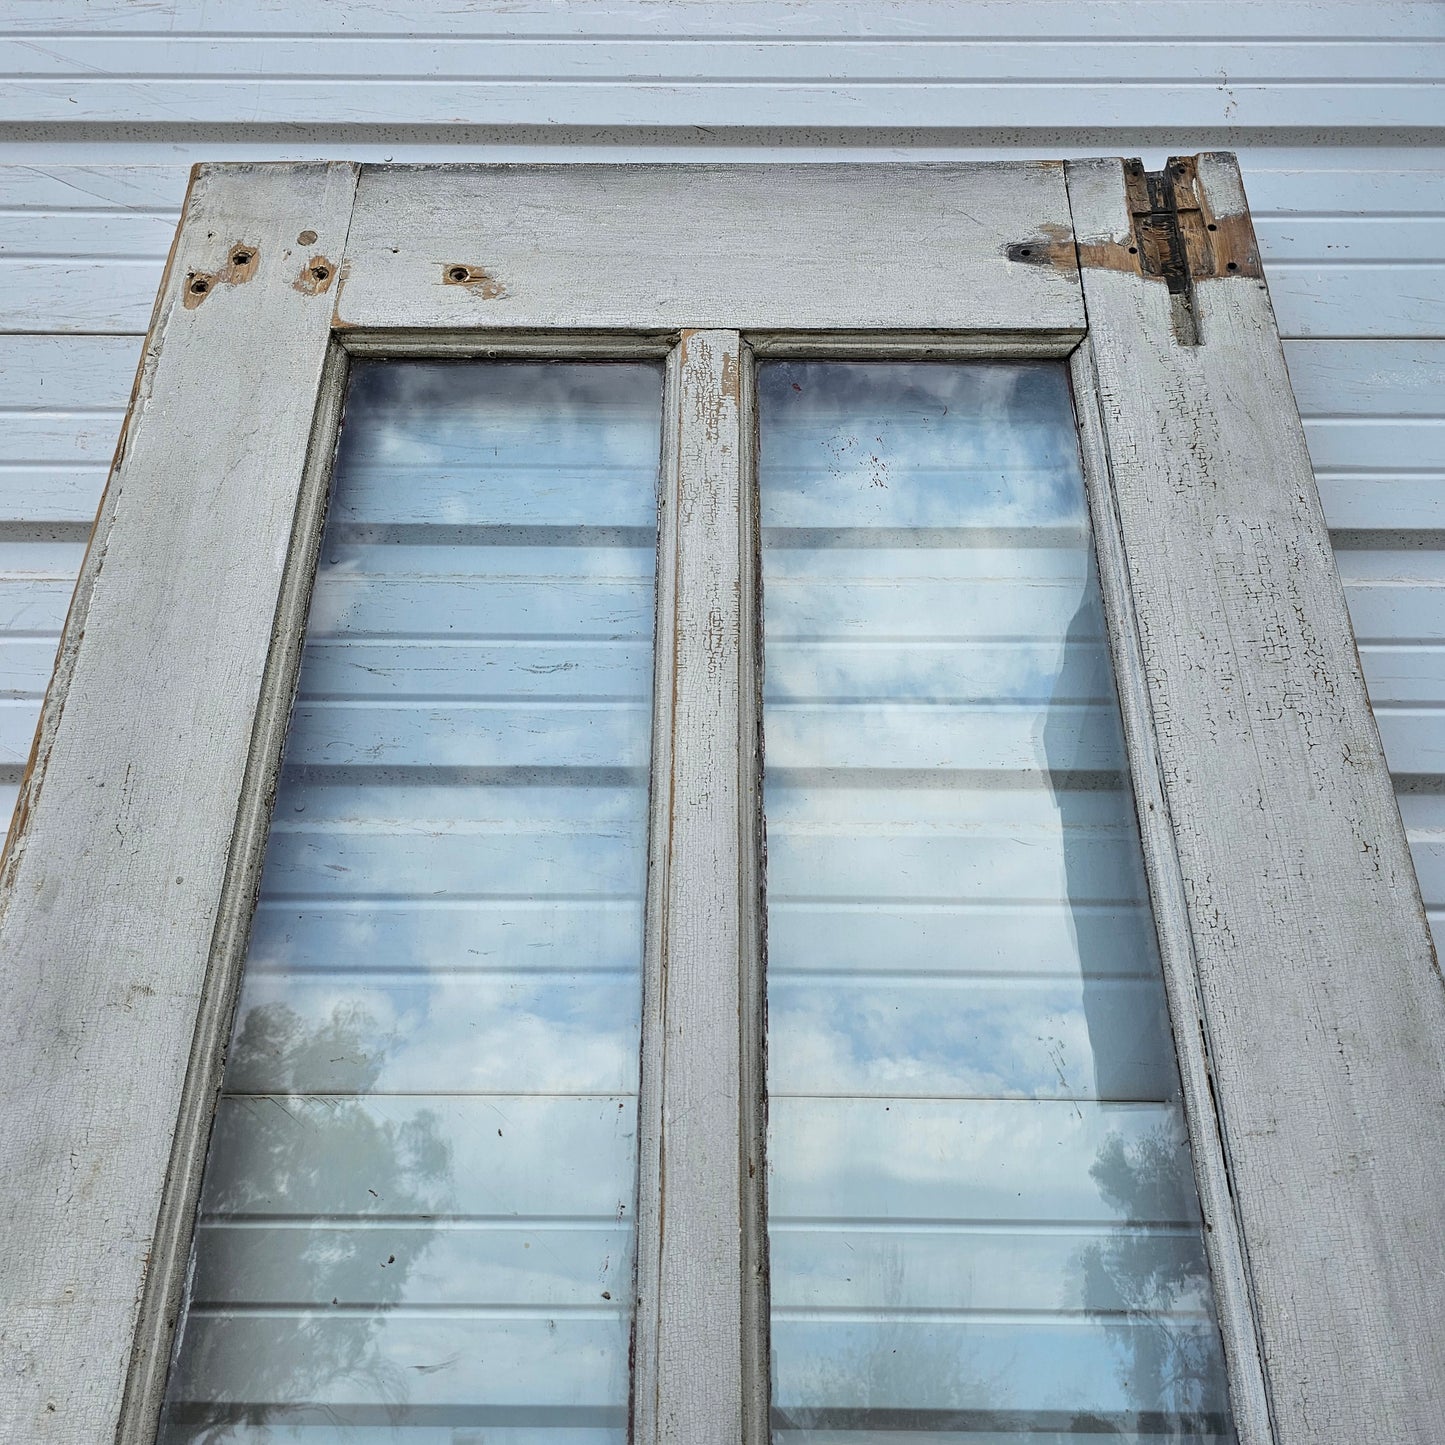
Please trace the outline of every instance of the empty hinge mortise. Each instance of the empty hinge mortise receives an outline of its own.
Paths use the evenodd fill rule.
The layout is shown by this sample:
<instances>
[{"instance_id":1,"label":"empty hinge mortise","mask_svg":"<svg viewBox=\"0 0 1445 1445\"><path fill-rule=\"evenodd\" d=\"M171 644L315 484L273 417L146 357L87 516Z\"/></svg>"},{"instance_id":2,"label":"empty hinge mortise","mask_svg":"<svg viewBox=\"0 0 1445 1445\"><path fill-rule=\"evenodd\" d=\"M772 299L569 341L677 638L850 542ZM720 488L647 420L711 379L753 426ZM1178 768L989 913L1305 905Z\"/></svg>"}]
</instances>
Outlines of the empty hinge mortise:
<instances>
[{"instance_id":1,"label":"empty hinge mortise","mask_svg":"<svg viewBox=\"0 0 1445 1445\"><path fill-rule=\"evenodd\" d=\"M1223 276L1259 277L1261 273L1257 248L1249 215L1216 215L1210 208L1193 158L1172 158L1163 170L1149 173L1137 159L1127 163L1125 172L1134 239L1141 275L1162 278L1175 302L1170 308L1177 337L1184 344L1198 344L1195 284L1199 280Z\"/></svg>"}]
</instances>

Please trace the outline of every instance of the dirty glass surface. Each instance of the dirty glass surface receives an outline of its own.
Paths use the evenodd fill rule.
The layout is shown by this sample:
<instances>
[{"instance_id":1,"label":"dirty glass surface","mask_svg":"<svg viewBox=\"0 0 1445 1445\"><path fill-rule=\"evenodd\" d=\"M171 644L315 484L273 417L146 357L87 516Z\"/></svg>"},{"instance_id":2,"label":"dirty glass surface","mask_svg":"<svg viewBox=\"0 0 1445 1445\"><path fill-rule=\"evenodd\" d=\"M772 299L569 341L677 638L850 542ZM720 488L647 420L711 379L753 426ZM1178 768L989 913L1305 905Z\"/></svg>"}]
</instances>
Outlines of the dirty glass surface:
<instances>
[{"instance_id":1,"label":"dirty glass surface","mask_svg":"<svg viewBox=\"0 0 1445 1445\"><path fill-rule=\"evenodd\" d=\"M776 1445L1151 1441L1220 1445L1234 1438L1156 949L1102 623L1067 378L1062 364L769 362L759 370L764 597L773 1422Z\"/></svg>"},{"instance_id":2,"label":"dirty glass surface","mask_svg":"<svg viewBox=\"0 0 1445 1445\"><path fill-rule=\"evenodd\" d=\"M489 1445L618 1445L626 1435L661 370L649 364L391 363L355 367L254 930L203 1190L190 1294L160 1433L163 1442L485 1442Z\"/></svg>"}]
</instances>

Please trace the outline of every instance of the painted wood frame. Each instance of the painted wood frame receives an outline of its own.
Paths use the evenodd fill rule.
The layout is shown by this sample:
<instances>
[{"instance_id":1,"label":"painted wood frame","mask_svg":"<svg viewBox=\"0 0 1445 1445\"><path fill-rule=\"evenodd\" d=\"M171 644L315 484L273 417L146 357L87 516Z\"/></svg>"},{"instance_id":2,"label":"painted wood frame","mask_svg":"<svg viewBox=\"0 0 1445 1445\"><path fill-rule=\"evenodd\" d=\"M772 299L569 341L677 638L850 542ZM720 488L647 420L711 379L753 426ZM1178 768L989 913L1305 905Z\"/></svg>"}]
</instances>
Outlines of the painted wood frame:
<instances>
[{"instance_id":1,"label":"painted wood frame","mask_svg":"<svg viewBox=\"0 0 1445 1445\"><path fill-rule=\"evenodd\" d=\"M1132 265L1131 171L1118 161L1069 162L1070 197L1091 327L1074 375L1098 411L1093 493L1111 498L1140 660L1151 735L1130 750L1141 807L1168 818L1177 880L1152 879L1167 948L1191 952L1194 1001L1180 988L1172 1007L1176 1039L1197 1031L1208 1061L1278 1445L1343 1439L1431 1442L1445 1434L1445 1337L1439 1301L1445 1253L1445 993L1357 653L1233 157L1170 162L1169 185L1194 194L1201 229L1187 243L1208 248L1181 328L1181 294Z\"/></svg>"},{"instance_id":2,"label":"painted wood frame","mask_svg":"<svg viewBox=\"0 0 1445 1445\"><path fill-rule=\"evenodd\" d=\"M17 1439L151 1441L296 673L348 355L670 356L660 554L634 1416L637 1445L761 1445L768 1435L751 387L753 354L1070 356L1109 626L1240 1436L1246 1445L1340 1437L1433 1441L1445 1420L1445 1336L1432 1316L1444 1265L1445 999L1364 687L1232 159L1208 156L1176 178L1196 227L1182 277L1138 213L1139 175L1122 162L764 167L359 167L322 163L200 167L194 177L109 486L72 609L0 877L0 962L10 1006L0 1078L7 1113L3 1424ZM716 1164L736 1142L735 1176Z\"/></svg>"}]
</instances>

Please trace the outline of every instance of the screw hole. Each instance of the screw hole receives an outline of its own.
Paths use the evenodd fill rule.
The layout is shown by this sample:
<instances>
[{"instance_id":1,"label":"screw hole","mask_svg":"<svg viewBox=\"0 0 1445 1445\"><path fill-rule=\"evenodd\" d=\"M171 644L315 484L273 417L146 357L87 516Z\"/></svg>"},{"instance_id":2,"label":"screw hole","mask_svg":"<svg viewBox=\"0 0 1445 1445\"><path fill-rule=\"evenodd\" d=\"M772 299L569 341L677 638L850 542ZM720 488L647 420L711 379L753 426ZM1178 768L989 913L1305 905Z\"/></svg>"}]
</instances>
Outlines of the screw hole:
<instances>
[{"instance_id":1,"label":"screw hole","mask_svg":"<svg viewBox=\"0 0 1445 1445\"><path fill-rule=\"evenodd\" d=\"M245 266L249 264L252 259L252 253L244 249L236 250L232 255L232 263L239 266Z\"/></svg>"},{"instance_id":2,"label":"screw hole","mask_svg":"<svg viewBox=\"0 0 1445 1445\"><path fill-rule=\"evenodd\" d=\"M329 267L317 265L311 268L311 274L315 280L322 282L326 281L330 275Z\"/></svg>"},{"instance_id":3,"label":"screw hole","mask_svg":"<svg viewBox=\"0 0 1445 1445\"><path fill-rule=\"evenodd\" d=\"M1232 272L1237 270L1238 266L1236 262L1231 261L1227 263L1226 269Z\"/></svg>"},{"instance_id":4,"label":"screw hole","mask_svg":"<svg viewBox=\"0 0 1445 1445\"><path fill-rule=\"evenodd\" d=\"M1212 232L1217 231L1218 227L1215 223L1208 223L1207 229Z\"/></svg>"},{"instance_id":5,"label":"screw hole","mask_svg":"<svg viewBox=\"0 0 1445 1445\"><path fill-rule=\"evenodd\" d=\"M197 278L191 282L190 289L193 294L205 294L209 288L209 284L204 278Z\"/></svg>"},{"instance_id":6,"label":"screw hole","mask_svg":"<svg viewBox=\"0 0 1445 1445\"><path fill-rule=\"evenodd\" d=\"M1138 250L1137 246L1131 246L1128 248L1129 254L1134 255L1138 254Z\"/></svg>"},{"instance_id":7,"label":"screw hole","mask_svg":"<svg viewBox=\"0 0 1445 1445\"><path fill-rule=\"evenodd\" d=\"M468 268L460 266L456 266L451 268L448 273L450 279L454 282L464 282L468 280L470 276L470 272Z\"/></svg>"}]
</instances>

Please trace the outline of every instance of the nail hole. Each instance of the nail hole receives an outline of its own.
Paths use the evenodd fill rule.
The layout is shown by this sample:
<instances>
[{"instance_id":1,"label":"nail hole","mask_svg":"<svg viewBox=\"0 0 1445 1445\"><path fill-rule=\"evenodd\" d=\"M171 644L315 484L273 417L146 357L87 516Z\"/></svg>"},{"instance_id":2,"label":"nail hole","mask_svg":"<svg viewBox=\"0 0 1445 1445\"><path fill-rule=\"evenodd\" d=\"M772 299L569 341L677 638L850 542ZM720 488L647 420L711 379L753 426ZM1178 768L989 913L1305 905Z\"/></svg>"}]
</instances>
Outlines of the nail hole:
<instances>
[{"instance_id":1,"label":"nail hole","mask_svg":"<svg viewBox=\"0 0 1445 1445\"><path fill-rule=\"evenodd\" d=\"M319 265L311 268L311 274L315 280L323 282L328 279L330 272L328 267Z\"/></svg>"},{"instance_id":2,"label":"nail hole","mask_svg":"<svg viewBox=\"0 0 1445 1445\"><path fill-rule=\"evenodd\" d=\"M1237 263L1231 260L1227 265L1226 269L1232 272L1238 269Z\"/></svg>"},{"instance_id":3,"label":"nail hole","mask_svg":"<svg viewBox=\"0 0 1445 1445\"><path fill-rule=\"evenodd\" d=\"M460 266L456 266L451 268L448 273L450 279L454 282L464 282L469 279L470 273L468 268Z\"/></svg>"},{"instance_id":4,"label":"nail hole","mask_svg":"<svg viewBox=\"0 0 1445 1445\"><path fill-rule=\"evenodd\" d=\"M204 278L197 278L191 282L190 289L193 294L205 294L209 288L209 284Z\"/></svg>"},{"instance_id":5,"label":"nail hole","mask_svg":"<svg viewBox=\"0 0 1445 1445\"><path fill-rule=\"evenodd\" d=\"M249 264L252 259L252 253L244 249L239 249L232 253L231 259L234 265L245 266Z\"/></svg>"},{"instance_id":6,"label":"nail hole","mask_svg":"<svg viewBox=\"0 0 1445 1445\"><path fill-rule=\"evenodd\" d=\"M1138 250L1137 246L1131 246L1128 248L1129 254L1133 255L1138 254Z\"/></svg>"},{"instance_id":7,"label":"nail hole","mask_svg":"<svg viewBox=\"0 0 1445 1445\"><path fill-rule=\"evenodd\" d=\"M1027 257L1031 256L1032 252L1031 248L1027 247L1021 248L1021 249L1019 254L1023 257Z\"/></svg>"},{"instance_id":8,"label":"nail hole","mask_svg":"<svg viewBox=\"0 0 1445 1445\"><path fill-rule=\"evenodd\" d=\"M1207 229L1212 232L1217 231L1218 227L1215 223L1208 223Z\"/></svg>"}]
</instances>

